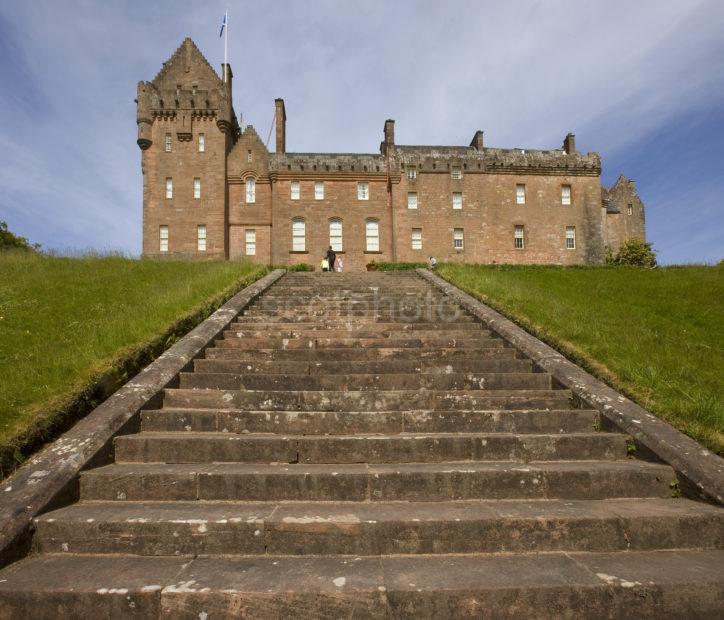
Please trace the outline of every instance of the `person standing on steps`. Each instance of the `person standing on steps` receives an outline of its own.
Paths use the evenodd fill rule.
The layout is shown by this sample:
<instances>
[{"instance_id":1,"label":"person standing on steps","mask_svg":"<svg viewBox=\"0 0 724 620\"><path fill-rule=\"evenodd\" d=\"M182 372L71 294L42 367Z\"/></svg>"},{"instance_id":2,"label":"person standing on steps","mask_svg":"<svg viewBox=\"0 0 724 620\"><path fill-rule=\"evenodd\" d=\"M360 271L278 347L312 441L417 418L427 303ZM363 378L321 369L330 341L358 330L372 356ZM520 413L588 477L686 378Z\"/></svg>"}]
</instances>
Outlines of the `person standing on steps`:
<instances>
[{"instance_id":1,"label":"person standing on steps","mask_svg":"<svg viewBox=\"0 0 724 620\"><path fill-rule=\"evenodd\" d=\"M336 261L336 254L330 245L327 251L326 256L328 263L328 268L330 272L334 272Z\"/></svg>"},{"instance_id":2,"label":"person standing on steps","mask_svg":"<svg viewBox=\"0 0 724 620\"><path fill-rule=\"evenodd\" d=\"M337 256L336 263L336 271L340 274L343 270L343 260L341 255Z\"/></svg>"},{"instance_id":3,"label":"person standing on steps","mask_svg":"<svg viewBox=\"0 0 724 620\"><path fill-rule=\"evenodd\" d=\"M329 271L329 262L326 254L322 257L321 266L322 272L325 272Z\"/></svg>"}]
</instances>

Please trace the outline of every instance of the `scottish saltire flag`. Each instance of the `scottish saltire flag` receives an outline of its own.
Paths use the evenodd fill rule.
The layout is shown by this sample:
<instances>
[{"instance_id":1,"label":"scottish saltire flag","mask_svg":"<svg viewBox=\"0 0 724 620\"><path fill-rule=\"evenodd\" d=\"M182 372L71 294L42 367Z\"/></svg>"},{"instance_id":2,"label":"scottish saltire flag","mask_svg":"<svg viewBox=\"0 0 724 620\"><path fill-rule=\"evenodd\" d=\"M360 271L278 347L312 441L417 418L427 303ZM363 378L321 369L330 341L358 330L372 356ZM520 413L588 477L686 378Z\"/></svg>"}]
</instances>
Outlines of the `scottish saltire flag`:
<instances>
[{"instance_id":1,"label":"scottish saltire flag","mask_svg":"<svg viewBox=\"0 0 724 620\"><path fill-rule=\"evenodd\" d=\"M226 28L227 15L225 14L223 18L219 36L220 38L223 34L225 26Z\"/></svg>"}]
</instances>

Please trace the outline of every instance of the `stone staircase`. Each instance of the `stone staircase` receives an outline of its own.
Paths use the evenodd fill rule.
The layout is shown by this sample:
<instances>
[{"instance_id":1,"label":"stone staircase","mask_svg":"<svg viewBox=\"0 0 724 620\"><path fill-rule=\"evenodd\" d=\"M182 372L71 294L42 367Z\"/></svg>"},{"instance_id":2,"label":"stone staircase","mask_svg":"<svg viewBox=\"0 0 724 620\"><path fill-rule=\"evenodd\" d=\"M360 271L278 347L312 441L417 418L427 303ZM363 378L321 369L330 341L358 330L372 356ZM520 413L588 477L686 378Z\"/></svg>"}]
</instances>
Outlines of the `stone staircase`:
<instances>
[{"instance_id":1,"label":"stone staircase","mask_svg":"<svg viewBox=\"0 0 724 620\"><path fill-rule=\"evenodd\" d=\"M287 274L241 316L165 394L162 408L142 412L141 433L115 438L115 462L81 474L80 501L37 518L33 554L0 572L0 618L288 618L436 618L459 617L522 618L713 618L724 609L724 510L671 495L674 472L669 466L631 458L626 435L601 431L597 411L578 407L569 392L414 274L298 274Z\"/></svg>"}]
</instances>

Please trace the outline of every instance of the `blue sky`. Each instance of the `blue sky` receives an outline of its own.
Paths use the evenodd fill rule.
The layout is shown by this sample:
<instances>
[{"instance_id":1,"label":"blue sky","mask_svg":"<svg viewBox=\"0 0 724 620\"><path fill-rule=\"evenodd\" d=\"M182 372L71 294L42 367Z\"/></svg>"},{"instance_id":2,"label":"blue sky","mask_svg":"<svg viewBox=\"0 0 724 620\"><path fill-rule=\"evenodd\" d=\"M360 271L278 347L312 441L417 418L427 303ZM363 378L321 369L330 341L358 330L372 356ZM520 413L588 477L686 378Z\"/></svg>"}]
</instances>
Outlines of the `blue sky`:
<instances>
[{"instance_id":1,"label":"blue sky","mask_svg":"<svg viewBox=\"0 0 724 620\"><path fill-rule=\"evenodd\" d=\"M377 151L385 118L395 118L398 144L468 144L476 128L484 129L488 146L557 149L568 131L576 132L578 148L602 153L604 184L611 184L621 172L634 179L647 208L647 231L663 263L712 262L724 259L724 5L720 0L446 0L367 0L241 1L215 2L157 1L7 0L0 5L0 220L7 220L12 230L50 248L116 250L138 255L141 241L141 177L133 101L138 80L150 80L186 36L191 36L217 70L223 59L223 45L217 34L225 7L230 10L229 55L234 74L234 106L265 140L272 120L274 97L285 97L289 151Z\"/></svg>"}]
</instances>

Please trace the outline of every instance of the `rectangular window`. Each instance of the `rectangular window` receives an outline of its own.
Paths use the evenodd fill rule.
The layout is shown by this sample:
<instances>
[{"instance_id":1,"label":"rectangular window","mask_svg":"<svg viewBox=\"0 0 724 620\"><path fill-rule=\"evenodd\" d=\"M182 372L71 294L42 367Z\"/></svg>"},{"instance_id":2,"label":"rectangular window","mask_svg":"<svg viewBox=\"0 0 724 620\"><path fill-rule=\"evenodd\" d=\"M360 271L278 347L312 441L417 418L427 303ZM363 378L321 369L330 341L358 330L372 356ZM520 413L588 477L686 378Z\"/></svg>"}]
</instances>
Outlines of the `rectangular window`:
<instances>
[{"instance_id":1,"label":"rectangular window","mask_svg":"<svg viewBox=\"0 0 724 620\"><path fill-rule=\"evenodd\" d=\"M194 199L200 199L201 197L201 179L199 178L194 178L193 185L193 191Z\"/></svg>"},{"instance_id":2,"label":"rectangular window","mask_svg":"<svg viewBox=\"0 0 724 620\"><path fill-rule=\"evenodd\" d=\"M322 181L315 181L314 189L315 193L315 200L323 200L324 198L324 182Z\"/></svg>"},{"instance_id":3,"label":"rectangular window","mask_svg":"<svg viewBox=\"0 0 724 620\"><path fill-rule=\"evenodd\" d=\"M453 180L458 180L462 179L462 171L460 167L453 167L451 172L451 176Z\"/></svg>"},{"instance_id":4,"label":"rectangular window","mask_svg":"<svg viewBox=\"0 0 724 620\"><path fill-rule=\"evenodd\" d=\"M291 199L294 200L299 200L300 198L300 182L298 181L292 181L290 186L291 188Z\"/></svg>"},{"instance_id":5,"label":"rectangular window","mask_svg":"<svg viewBox=\"0 0 724 620\"><path fill-rule=\"evenodd\" d=\"M464 230L461 228L455 228L453 236L454 246L455 249L463 249L464 245Z\"/></svg>"},{"instance_id":6,"label":"rectangular window","mask_svg":"<svg viewBox=\"0 0 724 620\"><path fill-rule=\"evenodd\" d=\"M252 162L253 160L253 155L251 150L248 150L247 155L247 162Z\"/></svg>"},{"instance_id":7,"label":"rectangular window","mask_svg":"<svg viewBox=\"0 0 724 620\"><path fill-rule=\"evenodd\" d=\"M165 136L165 152L171 152L172 150L172 136L170 133L166 133Z\"/></svg>"},{"instance_id":8,"label":"rectangular window","mask_svg":"<svg viewBox=\"0 0 724 620\"><path fill-rule=\"evenodd\" d=\"M205 152L205 135L201 132L198 136L198 151L201 152Z\"/></svg>"},{"instance_id":9,"label":"rectangular window","mask_svg":"<svg viewBox=\"0 0 724 620\"><path fill-rule=\"evenodd\" d=\"M246 178L246 203L255 203L255 179L251 178Z\"/></svg>"},{"instance_id":10,"label":"rectangular window","mask_svg":"<svg viewBox=\"0 0 724 620\"><path fill-rule=\"evenodd\" d=\"M632 215L633 210L632 205L630 202L627 207L627 213L628 215Z\"/></svg>"},{"instance_id":11,"label":"rectangular window","mask_svg":"<svg viewBox=\"0 0 724 620\"><path fill-rule=\"evenodd\" d=\"M408 192L407 199L407 205L408 209L417 209L418 207L417 197L417 193L415 192Z\"/></svg>"},{"instance_id":12,"label":"rectangular window","mask_svg":"<svg viewBox=\"0 0 724 620\"><path fill-rule=\"evenodd\" d=\"M561 201L562 205L571 205L571 185L563 185L561 189Z\"/></svg>"},{"instance_id":13,"label":"rectangular window","mask_svg":"<svg viewBox=\"0 0 724 620\"><path fill-rule=\"evenodd\" d=\"M197 225L197 250L201 252L202 251L206 251L206 225Z\"/></svg>"},{"instance_id":14,"label":"rectangular window","mask_svg":"<svg viewBox=\"0 0 724 620\"><path fill-rule=\"evenodd\" d=\"M343 236L342 221L338 219L330 220L329 231L329 244L335 252L343 251Z\"/></svg>"},{"instance_id":15,"label":"rectangular window","mask_svg":"<svg viewBox=\"0 0 724 620\"><path fill-rule=\"evenodd\" d=\"M417 170L415 169L409 169L408 167L407 172L407 176L408 180L414 181L417 177Z\"/></svg>"},{"instance_id":16,"label":"rectangular window","mask_svg":"<svg viewBox=\"0 0 724 620\"><path fill-rule=\"evenodd\" d=\"M460 192L453 192L452 197L452 208L455 209L462 209L462 193Z\"/></svg>"},{"instance_id":17,"label":"rectangular window","mask_svg":"<svg viewBox=\"0 0 724 620\"><path fill-rule=\"evenodd\" d=\"M366 221L366 250L369 252L379 252L379 222L372 220Z\"/></svg>"},{"instance_id":18,"label":"rectangular window","mask_svg":"<svg viewBox=\"0 0 724 620\"><path fill-rule=\"evenodd\" d=\"M358 182L357 191L358 200L369 200L369 183L365 181L361 182Z\"/></svg>"},{"instance_id":19,"label":"rectangular window","mask_svg":"<svg viewBox=\"0 0 724 620\"><path fill-rule=\"evenodd\" d=\"M516 184L516 204L526 204L526 192L524 184Z\"/></svg>"},{"instance_id":20,"label":"rectangular window","mask_svg":"<svg viewBox=\"0 0 724 620\"><path fill-rule=\"evenodd\" d=\"M253 229L247 229L245 232L245 254L248 256L252 256L256 255L256 231Z\"/></svg>"},{"instance_id":21,"label":"rectangular window","mask_svg":"<svg viewBox=\"0 0 724 620\"><path fill-rule=\"evenodd\" d=\"M173 185L172 178L168 177L170 178L166 178L165 190L166 198L167 199L172 199L173 195Z\"/></svg>"},{"instance_id":22,"label":"rectangular window","mask_svg":"<svg viewBox=\"0 0 724 620\"><path fill-rule=\"evenodd\" d=\"M566 249L575 249L576 245L575 228L574 226L567 226L566 229Z\"/></svg>"},{"instance_id":23,"label":"rectangular window","mask_svg":"<svg viewBox=\"0 0 724 620\"><path fill-rule=\"evenodd\" d=\"M515 249L524 249L524 225L516 225L514 231L514 245Z\"/></svg>"},{"instance_id":24,"label":"rectangular window","mask_svg":"<svg viewBox=\"0 0 724 620\"><path fill-rule=\"evenodd\" d=\"M302 252L306 251L305 228L305 221L301 219L297 219L292 222L293 245L292 249L296 252Z\"/></svg>"},{"instance_id":25,"label":"rectangular window","mask_svg":"<svg viewBox=\"0 0 724 620\"><path fill-rule=\"evenodd\" d=\"M411 238L411 246L413 250L422 250L422 228L413 228Z\"/></svg>"},{"instance_id":26,"label":"rectangular window","mask_svg":"<svg viewBox=\"0 0 724 620\"><path fill-rule=\"evenodd\" d=\"M168 252L169 244L169 231L167 225L161 225L159 228L159 248L160 252Z\"/></svg>"}]
</instances>

